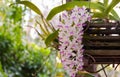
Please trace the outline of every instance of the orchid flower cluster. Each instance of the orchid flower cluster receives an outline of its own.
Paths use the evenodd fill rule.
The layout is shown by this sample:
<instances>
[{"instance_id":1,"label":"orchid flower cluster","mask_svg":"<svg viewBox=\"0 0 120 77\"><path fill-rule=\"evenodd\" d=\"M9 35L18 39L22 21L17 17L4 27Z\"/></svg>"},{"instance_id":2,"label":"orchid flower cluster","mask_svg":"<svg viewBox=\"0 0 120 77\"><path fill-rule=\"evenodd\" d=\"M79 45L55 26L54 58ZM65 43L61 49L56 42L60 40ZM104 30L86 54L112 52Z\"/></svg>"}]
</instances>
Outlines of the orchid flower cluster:
<instances>
[{"instance_id":1,"label":"orchid flower cluster","mask_svg":"<svg viewBox=\"0 0 120 77\"><path fill-rule=\"evenodd\" d=\"M59 26L58 24L59 30L59 45L60 43L59 48L60 52L61 60L62 63L64 68L70 76L71 77L75 77L77 72L78 72L78 71L83 69L83 56L84 48L83 50L82 40L84 31L83 30L83 26L85 26L85 22L88 21L90 21L91 17L90 13L87 11L85 7L80 8L80 7L75 6L71 11L62 13L61 18L60 22L59 20Z\"/></svg>"}]
</instances>

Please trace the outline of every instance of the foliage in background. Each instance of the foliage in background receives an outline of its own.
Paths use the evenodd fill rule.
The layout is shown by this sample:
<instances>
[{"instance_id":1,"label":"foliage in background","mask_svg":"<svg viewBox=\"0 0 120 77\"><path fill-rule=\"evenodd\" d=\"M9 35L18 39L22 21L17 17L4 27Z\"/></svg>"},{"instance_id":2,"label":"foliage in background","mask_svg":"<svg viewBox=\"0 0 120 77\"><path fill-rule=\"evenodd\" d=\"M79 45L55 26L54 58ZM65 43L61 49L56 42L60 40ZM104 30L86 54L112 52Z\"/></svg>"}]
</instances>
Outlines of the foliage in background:
<instances>
[{"instance_id":1,"label":"foliage in background","mask_svg":"<svg viewBox=\"0 0 120 77\"><path fill-rule=\"evenodd\" d=\"M22 38L22 32L21 34L22 27L20 26L22 18L22 8L20 7L14 6L10 7L6 6L5 5L4 3L1 7L0 5L0 13L4 14L3 15L3 17L1 16L3 18L5 18L1 21L2 25L0 27L0 56L1 54L0 59L2 66L3 70L8 74L12 73L13 72L14 74L18 74L17 73L19 67L17 67L19 64L19 59L23 54L24 47L22 43L21 36ZM19 11L16 11L17 10Z\"/></svg>"},{"instance_id":2,"label":"foliage in background","mask_svg":"<svg viewBox=\"0 0 120 77\"><path fill-rule=\"evenodd\" d=\"M6 6L8 5L7 3L11 4L9 3L12 3L6 0L4 4L3 2L1 6L0 4L0 19L1 17L0 24L0 60L0 77L35 77L53 77L60 73L62 71L61 67L59 70L56 66L56 56L55 58L56 53L54 52L50 52L50 49L43 48L39 47L36 43L32 42L25 42L25 32L23 32L23 29L22 24L24 20L23 21L23 17L25 14L25 8L16 4L11 6ZM54 69L53 67L54 65Z\"/></svg>"},{"instance_id":3,"label":"foliage in background","mask_svg":"<svg viewBox=\"0 0 120 77\"><path fill-rule=\"evenodd\" d=\"M0 64L0 77L7 77L7 74L3 71L1 63Z\"/></svg>"},{"instance_id":4,"label":"foliage in background","mask_svg":"<svg viewBox=\"0 0 120 77\"><path fill-rule=\"evenodd\" d=\"M55 16L58 12L59 13L65 10L69 10L73 8L75 5L80 6L80 7L84 5L85 6L88 8L93 9L90 11L94 13L93 18L109 19L112 20L119 20L120 18L117 14L115 10L113 9L115 5L116 6L120 1L120 0L111 0L113 1L109 4L108 5L108 0L104 0L104 1L103 3L99 2L96 3L83 1L80 1L76 0L78 1L69 2L60 6L53 8L50 12L47 18L47 19L48 20L44 19L45 22L43 22L44 24L43 26L46 27L45 24L46 25L45 23L47 23L47 26L50 26L48 25L53 26L47 22L52 19L54 15ZM57 30L56 30L51 33L48 32L49 33L47 37L45 36L44 38L42 35L42 38L46 39L45 40L45 42L47 46L52 46L53 48L53 44L57 46L56 42L59 42L55 39L57 39L57 34L58 36ZM35 7L31 7L31 6L35 6L33 3L32 5L29 1L27 5L26 3L23 2L25 1L18 2L21 4L21 3L25 5L30 8L42 17L43 16L42 14L37 12L37 11L41 11L37 8L37 10ZM45 28L45 30L44 31L41 27L42 32L45 34L47 34L47 28ZM41 23L38 24L41 25ZM51 29L50 27L49 29ZM39 35L41 36L41 34ZM30 6L29 4L30 3Z\"/></svg>"}]
</instances>

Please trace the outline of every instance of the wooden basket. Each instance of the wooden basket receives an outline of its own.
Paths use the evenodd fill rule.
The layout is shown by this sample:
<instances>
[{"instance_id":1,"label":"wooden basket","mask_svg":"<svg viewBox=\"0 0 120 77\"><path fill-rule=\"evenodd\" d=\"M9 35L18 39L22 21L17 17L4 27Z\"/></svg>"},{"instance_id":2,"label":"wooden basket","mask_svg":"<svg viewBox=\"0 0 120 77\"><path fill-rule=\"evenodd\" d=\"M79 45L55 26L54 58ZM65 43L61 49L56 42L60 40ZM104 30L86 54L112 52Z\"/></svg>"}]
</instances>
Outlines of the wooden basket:
<instances>
[{"instance_id":1,"label":"wooden basket","mask_svg":"<svg viewBox=\"0 0 120 77\"><path fill-rule=\"evenodd\" d=\"M120 23L118 22L110 22L108 23L91 23L87 26L87 30L85 32L84 38L83 40L85 52L84 53L85 58L89 59L89 61L88 59L89 63L96 64L119 64L120 62Z\"/></svg>"}]
</instances>

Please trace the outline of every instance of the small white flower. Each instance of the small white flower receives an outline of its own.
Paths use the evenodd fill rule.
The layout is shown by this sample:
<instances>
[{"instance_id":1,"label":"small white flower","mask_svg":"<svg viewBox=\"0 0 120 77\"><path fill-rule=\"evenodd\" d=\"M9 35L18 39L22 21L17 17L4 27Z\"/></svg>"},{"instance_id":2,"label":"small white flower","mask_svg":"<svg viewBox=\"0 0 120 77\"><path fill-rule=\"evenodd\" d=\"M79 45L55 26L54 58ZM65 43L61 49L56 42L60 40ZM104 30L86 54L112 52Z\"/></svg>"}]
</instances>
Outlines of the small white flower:
<instances>
[{"instance_id":1,"label":"small white flower","mask_svg":"<svg viewBox=\"0 0 120 77\"><path fill-rule=\"evenodd\" d=\"M63 13L61 17L61 20L58 25L59 31L59 44L60 44L59 48L61 57L61 61L63 65L64 68L71 77L75 77L76 73L80 70L82 70L83 67L82 67L84 63L83 62L83 54L84 48L83 50L82 40L83 36L82 36L84 32L83 31L83 26L85 26L85 22L88 21L90 21L91 16L90 15L87 11L85 7L80 8L76 6L73 9L71 14L69 14L66 12Z\"/></svg>"}]
</instances>

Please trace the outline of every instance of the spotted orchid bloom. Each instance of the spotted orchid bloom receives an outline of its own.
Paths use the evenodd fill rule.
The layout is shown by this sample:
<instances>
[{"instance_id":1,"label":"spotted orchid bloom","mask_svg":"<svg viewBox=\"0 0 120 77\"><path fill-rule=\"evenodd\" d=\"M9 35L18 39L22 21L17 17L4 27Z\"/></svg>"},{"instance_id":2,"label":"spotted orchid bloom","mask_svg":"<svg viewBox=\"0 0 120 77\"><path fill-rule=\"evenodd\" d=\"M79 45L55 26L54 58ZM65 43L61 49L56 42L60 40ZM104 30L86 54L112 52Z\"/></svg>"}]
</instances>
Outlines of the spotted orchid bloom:
<instances>
[{"instance_id":1,"label":"spotted orchid bloom","mask_svg":"<svg viewBox=\"0 0 120 77\"><path fill-rule=\"evenodd\" d=\"M84 34L83 30L83 26L85 26L85 22L88 21L90 21L91 16L89 12L88 13L85 7L80 8L80 7L75 6L72 10L70 14L67 11L63 13L62 12L61 19L58 25L59 31L59 45L60 43L59 48L61 57L61 61L63 65L63 66L66 71L70 76L71 77L75 77L77 72L78 72L78 71L83 69L83 53L84 51L82 43L83 34Z\"/></svg>"}]
</instances>

